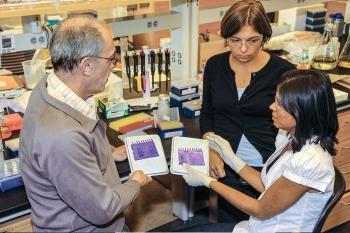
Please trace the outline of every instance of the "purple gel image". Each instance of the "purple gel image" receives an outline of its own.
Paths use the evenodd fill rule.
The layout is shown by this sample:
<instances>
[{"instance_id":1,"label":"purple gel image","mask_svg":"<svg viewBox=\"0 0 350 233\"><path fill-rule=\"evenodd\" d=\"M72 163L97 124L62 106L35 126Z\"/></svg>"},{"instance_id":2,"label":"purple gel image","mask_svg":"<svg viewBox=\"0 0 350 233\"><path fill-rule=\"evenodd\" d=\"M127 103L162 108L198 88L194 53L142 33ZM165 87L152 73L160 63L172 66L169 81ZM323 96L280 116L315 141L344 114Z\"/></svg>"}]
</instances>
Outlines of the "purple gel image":
<instances>
[{"instance_id":1,"label":"purple gel image","mask_svg":"<svg viewBox=\"0 0 350 233\"><path fill-rule=\"evenodd\" d=\"M203 166L205 165L204 160L203 153L201 149L199 148L180 148L178 151L179 164L181 165L184 163L186 163L192 166Z\"/></svg>"},{"instance_id":2,"label":"purple gel image","mask_svg":"<svg viewBox=\"0 0 350 233\"><path fill-rule=\"evenodd\" d=\"M137 160L141 160L154 157L158 157L159 155L154 142L152 139L149 139L145 140L139 141L130 145L133 152L135 162Z\"/></svg>"}]
</instances>

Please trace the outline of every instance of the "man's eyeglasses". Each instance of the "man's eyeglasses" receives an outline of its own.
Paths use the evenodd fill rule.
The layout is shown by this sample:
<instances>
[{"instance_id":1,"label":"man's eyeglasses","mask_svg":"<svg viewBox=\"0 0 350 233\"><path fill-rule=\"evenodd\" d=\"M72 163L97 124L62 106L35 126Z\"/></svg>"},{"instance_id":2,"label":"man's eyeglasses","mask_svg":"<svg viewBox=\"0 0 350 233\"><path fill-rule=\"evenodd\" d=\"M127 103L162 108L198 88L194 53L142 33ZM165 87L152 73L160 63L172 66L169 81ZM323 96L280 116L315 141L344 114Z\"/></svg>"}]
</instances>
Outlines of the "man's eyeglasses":
<instances>
[{"instance_id":1,"label":"man's eyeglasses","mask_svg":"<svg viewBox=\"0 0 350 233\"><path fill-rule=\"evenodd\" d=\"M91 56L94 57L102 59L110 60L113 64L114 65L116 65L119 60L119 57L116 51L115 51L111 57L107 57L95 56Z\"/></svg>"},{"instance_id":2,"label":"man's eyeglasses","mask_svg":"<svg viewBox=\"0 0 350 233\"><path fill-rule=\"evenodd\" d=\"M248 48L252 47L256 47L261 44L262 35L258 36L257 36L249 38L245 40L235 37L230 37L227 39L229 44L237 48L239 48L243 46L244 43Z\"/></svg>"}]
</instances>

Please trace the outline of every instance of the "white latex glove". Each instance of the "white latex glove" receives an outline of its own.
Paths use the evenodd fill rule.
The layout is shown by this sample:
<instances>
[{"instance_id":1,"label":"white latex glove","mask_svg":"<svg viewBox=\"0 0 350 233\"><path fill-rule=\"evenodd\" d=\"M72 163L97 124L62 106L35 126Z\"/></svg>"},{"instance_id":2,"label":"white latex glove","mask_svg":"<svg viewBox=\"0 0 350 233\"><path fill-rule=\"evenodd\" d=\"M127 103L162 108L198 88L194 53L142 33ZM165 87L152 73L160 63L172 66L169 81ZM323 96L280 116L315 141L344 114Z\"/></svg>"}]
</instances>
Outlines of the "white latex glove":
<instances>
[{"instance_id":1,"label":"white latex glove","mask_svg":"<svg viewBox=\"0 0 350 233\"><path fill-rule=\"evenodd\" d=\"M230 166L236 173L239 173L241 169L245 166L245 164L233 151L229 142L218 135L214 134L211 134L207 136L207 140L209 141L209 146L213 149L217 151L226 164Z\"/></svg>"},{"instance_id":2,"label":"white latex glove","mask_svg":"<svg viewBox=\"0 0 350 233\"><path fill-rule=\"evenodd\" d=\"M186 164L184 164L184 168L185 168L188 174L183 176L184 179L188 185L196 187L201 186L205 186L209 188L209 185L211 181L215 181L217 180L213 178L208 176L202 172L197 170Z\"/></svg>"}]
</instances>

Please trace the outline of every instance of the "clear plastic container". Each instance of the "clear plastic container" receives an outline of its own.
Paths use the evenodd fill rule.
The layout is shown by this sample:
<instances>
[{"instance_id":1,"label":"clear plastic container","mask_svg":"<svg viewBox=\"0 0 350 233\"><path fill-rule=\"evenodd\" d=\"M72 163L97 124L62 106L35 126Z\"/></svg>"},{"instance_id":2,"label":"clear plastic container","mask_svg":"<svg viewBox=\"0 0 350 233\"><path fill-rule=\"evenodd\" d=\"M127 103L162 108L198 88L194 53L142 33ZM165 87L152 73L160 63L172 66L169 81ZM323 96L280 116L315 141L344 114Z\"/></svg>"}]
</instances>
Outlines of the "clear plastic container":
<instances>
[{"instance_id":1,"label":"clear plastic container","mask_svg":"<svg viewBox=\"0 0 350 233\"><path fill-rule=\"evenodd\" d=\"M158 105L158 115L160 119L166 118L169 117L170 109L170 101L169 96L164 94L160 94L159 96Z\"/></svg>"},{"instance_id":2,"label":"clear plastic container","mask_svg":"<svg viewBox=\"0 0 350 233\"><path fill-rule=\"evenodd\" d=\"M24 73L25 83L26 81L26 87L29 89L33 89L38 82L45 76L45 62L40 60L35 60L35 62L32 62L32 60L27 60L22 62L23 69Z\"/></svg>"},{"instance_id":3,"label":"clear plastic container","mask_svg":"<svg viewBox=\"0 0 350 233\"><path fill-rule=\"evenodd\" d=\"M169 108L169 114L165 116L162 116L160 115L158 110L153 110L153 115L155 124L160 123L158 122L169 121L180 121L179 108L177 107L173 108Z\"/></svg>"}]
</instances>

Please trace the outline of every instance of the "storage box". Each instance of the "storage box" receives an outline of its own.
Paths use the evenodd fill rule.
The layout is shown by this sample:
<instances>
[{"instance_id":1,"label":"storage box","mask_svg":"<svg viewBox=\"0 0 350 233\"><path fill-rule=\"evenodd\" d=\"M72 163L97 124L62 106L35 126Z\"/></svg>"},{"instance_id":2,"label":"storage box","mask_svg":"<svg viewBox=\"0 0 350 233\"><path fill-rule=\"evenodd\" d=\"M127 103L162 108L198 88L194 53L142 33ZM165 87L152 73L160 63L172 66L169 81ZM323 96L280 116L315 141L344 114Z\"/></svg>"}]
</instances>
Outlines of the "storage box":
<instances>
[{"instance_id":1,"label":"storage box","mask_svg":"<svg viewBox=\"0 0 350 233\"><path fill-rule=\"evenodd\" d=\"M7 149L7 155L11 158L13 158L18 157L19 145L19 138L15 138L15 139L6 140L5 142L5 146Z\"/></svg>"},{"instance_id":2,"label":"storage box","mask_svg":"<svg viewBox=\"0 0 350 233\"><path fill-rule=\"evenodd\" d=\"M157 128L157 132L161 139L165 139L170 138L177 136L185 136L186 134L186 130L181 122L177 121L170 121L168 122L160 122Z\"/></svg>"},{"instance_id":3,"label":"storage box","mask_svg":"<svg viewBox=\"0 0 350 233\"><path fill-rule=\"evenodd\" d=\"M122 127L128 127L128 125L131 125L138 122L145 122L149 120L150 118L153 122L153 120L152 116L143 112L142 112L130 116L115 120L115 121L110 122L109 126L110 128L119 132Z\"/></svg>"},{"instance_id":4,"label":"storage box","mask_svg":"<svg viewBox=\"0 0 350 233\"><path fill-rule=\"evenodd\" d=\"M174 94L181 97L182 96L198 93L199 86L199 82L197 80L191 79L193 80L183 80L172 82L171 91Z\"/></svg>"},{"instance_id":5,"label":"storage box","mask_svg":"<svg viewBox=\"0 0 350 233\"><path fill-rule=\"evenodd\" d=\"M172 93L169 94L170 98L170 107L177 107L182 108L182 104L185 102L186 102L193 100L201 98L199 97L201 96L197 93L184 96L178 96Z\"/></svg>"},{"instance_id":6,"label":"storage box","mask_svg":"<svg viewBox=\"0 0 350 233\"><path fill-rule=\"evenodd\" d=\"M322 18L323 16L323 19L326 15L326 9L322 8L317 8L319 9L313 9L307 10L306 16L310 18Z\"/></svg>"},{"instance_id":7,"label":"storage box","mask_svg":"<svg viewBox=\"0 0 350 233\"><path fill-rule=\"evenodd\" d=\"M108 98L101 98L99 99L98 100L98 108L100 113L107 119L109 119L124 116L128 115L128 105L124 99L122 98L121 98L116 101L110 102L112 101L108 101Z\"/></svg>"},{"instance_id":8,"label":"storage box","mask_svg":"<svg viewBox=\"0 0 350 233\"><path fill-rule=\"evenodd\" d=\"M4 192L11 189L18 187L23 186L23 181L20 173L19 164L19 160L20 159L17 158L13 159L7 160L0 162L0 191Z\"/></svg>"},{"instance_id":9,"label":"storage box","mask_svg":"<svg viewBox=\"0 0 350 233\"><path fill-rule=\"evenodd\" d=\"M134 122L130 124L123 126L119 128L119 132L123 134L133 131L138 130L143 130L151 128L154 128L154 120L151 118L140 121Z\"/></svg>"},{"instance_id":10,"label":"storage box","mask_svg":"<svg viewBox=\"0 0 350 233\"><path fill-rule=\"evenodd\" d=\"M168 121L180 121L180 119L179 108L177 107L174 108L169 108L169 111L167 115L166 116L162 116L162 119L161 117L158 110L153 110L154 123L159 124L159 122Z\"/></svg>"},{"instance_id":11,"label":"storage box","mask_svg":"<svg viewBox=\"0 0 350 233\"><path fill-rule=\"evenodd\" d=\"M306 25L305 30L308 31L312 31L322 33L324 32L324 25L310 26L312 25Z\"/></svg>"},{"instance_id":12,"label":"storage box","mask_svg":"<svg viewBox=\"0 0 350 233\"><path fill-rule=\"evenodd\" d=\"M325 23L325 18L311 18L307 17L306 20L306 25L313 26L324 25Z\"/></svg>"},{"instance_id":13,"label":"storage box","mask_svg":"<svg viewBox=\"0 0 350 233\"><path fill-rule=\"evenodd\" d=\"M183 112L185 116L192 118L196 117L200 115L200 113L202 102L201 100L193 100L191 101L190 101L183 103Z\"/></svg>"}]
</instances>

